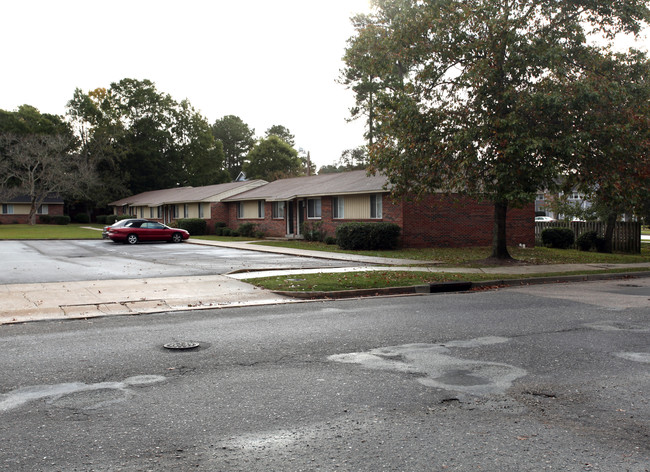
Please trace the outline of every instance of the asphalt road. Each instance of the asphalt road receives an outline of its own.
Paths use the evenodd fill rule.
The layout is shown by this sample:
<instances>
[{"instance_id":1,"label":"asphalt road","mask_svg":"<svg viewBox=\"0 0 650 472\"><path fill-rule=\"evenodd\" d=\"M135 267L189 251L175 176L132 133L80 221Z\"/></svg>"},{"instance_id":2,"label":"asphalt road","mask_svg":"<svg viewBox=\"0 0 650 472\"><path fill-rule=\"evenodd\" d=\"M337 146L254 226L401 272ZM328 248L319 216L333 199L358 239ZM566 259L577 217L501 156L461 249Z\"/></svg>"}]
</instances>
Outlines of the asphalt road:
<instances>
[{"instance_id":1,"label":"asphalt road","mask_svg":"<svg viewBox=\"0 0 650 472\"><path fill-rule=\"evenodd\" d=\"M0 326L0 471L136 471L143 470L258 471L344 470L349 471L541 471L646 471L650 469L650 278L509 289L474 293L385 298L110 318L87 321L48 322ZM196 350L177 352L164 349L163 344L182 341L200 342Z\"/></svg>"},{"instance_id":2,"label":"asphalt road","mask_svg":"<svg viewBox=\"0 0 650 472\"><path fill-rule=\"evenodd\" d=\"M4 270L0 270L0 284L63 282L89 280L122 279L158 277L217 275L241 269L281 268L344 267L351 265L344 262L283 255L191 244L145 243L130 246L103 240L63 240L59 241L0 241L0 261Z\"/></svg>"}]
</instances>

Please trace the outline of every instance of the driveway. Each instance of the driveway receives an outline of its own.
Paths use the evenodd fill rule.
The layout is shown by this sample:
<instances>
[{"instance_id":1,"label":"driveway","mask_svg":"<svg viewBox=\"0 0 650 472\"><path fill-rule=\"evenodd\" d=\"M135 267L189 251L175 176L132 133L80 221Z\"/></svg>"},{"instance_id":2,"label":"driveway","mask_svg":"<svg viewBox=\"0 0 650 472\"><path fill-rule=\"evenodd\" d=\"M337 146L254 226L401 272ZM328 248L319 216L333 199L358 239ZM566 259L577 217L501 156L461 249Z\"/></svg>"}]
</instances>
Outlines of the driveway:
<instances>
[{"instance_id":1,"label":"driveway","mask_svg":"<svg viewBox=\"0 0 650 472\"><path fill-rule=\"evenodd\" d=\"M145 243L132 246L94 240L0 241L0 259L5 270L0 271L0 284L14 284L145 278L218 275L240 270L281 269L358 266L359 262L332 261L319 259L190 244Z\"/></svg>"}]
</instances>

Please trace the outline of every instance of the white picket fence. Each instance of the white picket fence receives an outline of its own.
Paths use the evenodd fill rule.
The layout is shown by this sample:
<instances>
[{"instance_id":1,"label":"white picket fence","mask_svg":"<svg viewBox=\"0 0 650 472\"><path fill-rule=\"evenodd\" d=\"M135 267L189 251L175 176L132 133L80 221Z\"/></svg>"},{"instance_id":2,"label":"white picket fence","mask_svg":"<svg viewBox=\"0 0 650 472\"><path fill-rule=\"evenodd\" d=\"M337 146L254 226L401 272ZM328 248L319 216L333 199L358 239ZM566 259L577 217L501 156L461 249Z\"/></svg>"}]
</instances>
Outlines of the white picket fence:
<instances>
[{"instance_id":1,"label":"white picket fence","mask_svg":"<svg viewBox=\"0 0 650 472\"><path fill-rule=\"evenodd\" d=\"M613 251L632 253L640 253L641 249L641 222L617 222L614 231L612 243L612 247ZM584 233L590 231L596 231L599 236L604 236L605 228L605 223L599 222L572 222L566 223L559 221L555 222L535 222L535 239L536 245L542 245L542 241L541 236L543 231L548 228L559 227L567 227L573 230L576 241ZM574 248L578 247L574 243Z\"/></svg>"}]
</instances>

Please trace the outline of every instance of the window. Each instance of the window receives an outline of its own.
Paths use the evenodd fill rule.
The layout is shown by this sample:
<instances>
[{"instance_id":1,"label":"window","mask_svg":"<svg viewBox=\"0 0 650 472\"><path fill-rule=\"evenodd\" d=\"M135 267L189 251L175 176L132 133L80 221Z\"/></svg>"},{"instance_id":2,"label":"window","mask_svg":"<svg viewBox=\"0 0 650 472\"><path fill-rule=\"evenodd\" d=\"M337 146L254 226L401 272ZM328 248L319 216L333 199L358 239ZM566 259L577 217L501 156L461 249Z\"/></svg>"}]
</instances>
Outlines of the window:
<instances>
[{"instance_id":1,"label":"window","mask_svg":"<svg viewBox=\"0 0 650 472\"><path fill-rule=\"evenodd\" d=\"M2 204L2 213L5 214L13 214L14 212L14 208L12 204Z\"/></svg>"},{"instance_id":2,"label":"window","mask_svg":"<svg viewBox=\"0 0 650 472\"><path fill-rule=\"evenodd\" d=\"M37 214L43 215L47 215L49 210L49 208L47 204L43 204L39 206L37 210Z\"/></svg>"},{"instance_id":3,"label":"window","mask_svg":"<svg viewBox=\"0 0 650 472\"><path fill-rule=\"evenodd\" d=\"M188 208L188 204L184 204L183 207L183 218L188 218L188 213L189 215Z\"/></svg>"},{"instance_id":4,"label":"window","mask_svg":"<svg viewBox=\"0 0 650 472\"><path fill-rule=\"evenodd\" d=\"M345 218L344 211L344 197L333 197L333 209L332 207L333 214L333 218L337 219L341 219Z\"/></svg>"},{"instance_id":5,"label":"window","mask_svg":"<svg viewBox=\"0 0 650 472\"><path fill-rule=\"evenodd\" d=\"M382 219L382 194L374 194L370 196L370 217L374 219Z\"/></svg>"},{"instance_id":6,"label":"window","mask_svg":"<svg viewBox=\"0 0 650 472\"><path fill-rule=\"evenodd\" d=\"M257 219L264 218L264 200L259 200L255 201L239 202L238 205L237 217L240 219Z\"/></svg>"},{"instance_id":7,"label":"window","mask_svg":"<svg viewBox=\"0 0 650 472\"><path fill-rule=\"evenodd\" d=\"M317 218L321 218L321 198L316 198L314 199L307 199L307 217L313 219Z\"/></svg>"},{"instance_id":8,"label":"window","mask_svg":"<svg viewBox=\"0 0 650 472\"><path fill-rule=\"evenodd\" d=\"M150 207L149 212L149 218L154 218L154 208L152 207Z\"/></svg>"},{"instance_id":9,"label":"window","mask_svg":"<svg viewBox=\"0 0 650 472\"><path fill-rule=\"evenodd\" d=\"M163 207L159 206L157 208L157 218L160 219L162 218L162 208Z\"/></svg>"},{"instance_id":10,"label":"window","mask_svg":"<svg viewBox=\"0 0 650 472\"><path fill-rule=\"evenodd\" d=\"M204 216L204 210L203 203L199 203L198 206L199 218L203 218Z\"/></svg>"},{"instance_id":11,"label":"window","mask_svg":"<svg viewBox=\"0 0 650 472\"><path fill-rule=\"evenodd\" d=\"M179 205L173 205L173 218L176 219L178 218L179 212Z\"/></svg>"},{"instance_id":12,"label":"window","mask_svg":"<svg viewBox=\"0 0 650 472\"><path fill-rule=\"evenodd\" d=\"M272 218L275 219L283 219L285 215L285 202L273 202L272 205Z\"/></svg>"}]
</instances>

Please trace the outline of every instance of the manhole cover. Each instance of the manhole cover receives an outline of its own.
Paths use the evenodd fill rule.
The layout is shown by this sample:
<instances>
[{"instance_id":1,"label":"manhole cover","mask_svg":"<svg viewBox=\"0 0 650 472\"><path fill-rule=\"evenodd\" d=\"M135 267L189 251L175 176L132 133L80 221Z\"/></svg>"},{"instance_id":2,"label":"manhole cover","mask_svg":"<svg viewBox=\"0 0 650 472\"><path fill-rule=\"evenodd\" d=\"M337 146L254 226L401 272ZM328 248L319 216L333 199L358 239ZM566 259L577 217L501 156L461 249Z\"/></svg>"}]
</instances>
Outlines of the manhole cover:
<instances>
[{"instance_id":1,"label":"manhole cover","mask_svg":"<svg viewBox=\"0 0 650 472\"><path fill-rule=\"evenodd\" d=\"M173 343L168 343L163 345L164 348L174 350L186 350L198 348L200 344L197 342L171 342Z\"/></svg>"}]
</instances>

